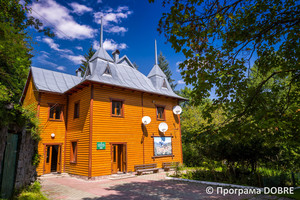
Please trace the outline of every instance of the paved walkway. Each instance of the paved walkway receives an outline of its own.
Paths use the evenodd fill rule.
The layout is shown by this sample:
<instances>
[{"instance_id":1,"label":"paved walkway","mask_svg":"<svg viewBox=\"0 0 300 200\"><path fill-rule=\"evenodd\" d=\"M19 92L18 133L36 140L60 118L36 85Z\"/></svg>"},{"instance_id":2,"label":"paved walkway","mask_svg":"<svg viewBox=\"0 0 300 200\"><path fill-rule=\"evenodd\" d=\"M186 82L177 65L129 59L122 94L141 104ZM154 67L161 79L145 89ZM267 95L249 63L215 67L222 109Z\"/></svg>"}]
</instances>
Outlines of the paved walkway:
<instances>
[{"instance_id":1,"label":"paved walkway","mask_svg":"<svg viewBox=\"0 0 300 200\"><path fill-rule=\"evenodd\" d=\"M228 195L224 196L215 194L206 194L206 188L209 185L179 181L165 179L166 175L163 171L162 173L137 176L125 179L114 180L106 179L94 181L88 181L68 176L64 177L52 176L41 178L42 189L43 193L50 199L66 199L75 200L79 199L86 200L110 199L119 200L125 199L136 200L165 200L170 199L175 200L188 199L186 200L203 199L248 199L252 200L261 199L278 199L282 200L288 198L279 198L275 196L257 195L245 195L241 196L233 195Z\"/></svg>"}]
</instances>

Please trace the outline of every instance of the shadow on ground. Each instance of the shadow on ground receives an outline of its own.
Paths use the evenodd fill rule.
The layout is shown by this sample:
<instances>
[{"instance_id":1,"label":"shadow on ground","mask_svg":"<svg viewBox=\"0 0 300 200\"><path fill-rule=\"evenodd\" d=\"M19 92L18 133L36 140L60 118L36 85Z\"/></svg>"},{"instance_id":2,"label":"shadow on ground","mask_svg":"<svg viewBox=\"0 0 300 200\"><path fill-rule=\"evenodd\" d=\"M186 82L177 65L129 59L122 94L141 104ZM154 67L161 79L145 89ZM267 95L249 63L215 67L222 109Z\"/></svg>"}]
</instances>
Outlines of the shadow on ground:
<instances>
[{"instance_id":1,"label":"shadow on ground","mask_svg":"<svg viewBox=\"0 0 300 200\"><path fill-rule=\"evenodd\" d=\"M205 190L207 186L195 183L191 183L178 181L168 180L162 180L160 181L136 182L129 183L125 183L120 185L112 186L106 189L106 190L115 192L115 194L111 194L106 196L104 196L97 198L82 198L85 200L91 200L106 199L110 200L131 199L139 199L143 200L147 199L221 199L241 199L250 198L254 196L230 196L224 197L220 195L216 195L212 194L210 195L206 194Z\"/></svg>"}]
</instances>

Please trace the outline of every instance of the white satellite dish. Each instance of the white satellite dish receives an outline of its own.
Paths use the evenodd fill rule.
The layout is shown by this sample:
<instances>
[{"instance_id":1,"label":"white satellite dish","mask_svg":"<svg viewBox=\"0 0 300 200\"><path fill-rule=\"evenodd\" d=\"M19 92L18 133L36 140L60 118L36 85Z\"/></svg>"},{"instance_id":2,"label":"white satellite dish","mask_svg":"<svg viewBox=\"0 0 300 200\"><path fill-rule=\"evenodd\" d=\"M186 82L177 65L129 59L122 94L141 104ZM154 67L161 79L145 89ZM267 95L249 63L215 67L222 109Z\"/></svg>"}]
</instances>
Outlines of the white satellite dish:
<instances>
[{"instance_id":1,"label":"white satellite dish","mask_svg":"<svg viewBox=\"0 0 300 200\"><path fill-rule=\"evenodd\" d=\"M142 123L145 125L149 124L151 122L151 118L148 116L144 116L142 119Z\"/></svg>"},{"instance_id":2,"label":"white satellite dish","mask_svg":"<svg viewBox=\"0 0 300 200\"><path fill-rule=\"evenodd\" d=\"M159 124L159 131L163 132L164 134L168 129L168 125L164 122L163 122Z\"/></svg>"},{"instance_id":3,"label":"white satellite dish","mask_svg":"<svg viewBox=\"0 0 300 200\"><path fill-rule=\"evenodd\" d=\"M178 105L177 105L173 107L173 113L176 114L181 114L182 112L182 108Z\"/></svg>"}]
</instances>

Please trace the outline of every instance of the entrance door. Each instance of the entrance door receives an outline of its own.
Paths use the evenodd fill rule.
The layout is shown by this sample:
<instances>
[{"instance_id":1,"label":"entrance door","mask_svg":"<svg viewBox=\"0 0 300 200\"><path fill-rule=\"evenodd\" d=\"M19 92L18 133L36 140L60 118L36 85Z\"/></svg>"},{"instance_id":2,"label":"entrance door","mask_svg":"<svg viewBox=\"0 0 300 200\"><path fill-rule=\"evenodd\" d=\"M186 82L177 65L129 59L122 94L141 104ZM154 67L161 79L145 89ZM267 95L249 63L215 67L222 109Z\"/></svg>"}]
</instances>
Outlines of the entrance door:
<instances>
[{"instance_id":1,"label":"entrance door","mask_svg":"<svg viewBox=\"0 0 300 200\"><path fill-rule=\"evenodd\" d=\"M44 174L50 173L53 172L60 172L61 154L61 146L59 145L46 145L45 154L45 165Z\"/></svg>"},{"instance_id":2,"label":"entrance door","mask_svg":"<svg viewBox=\"0 0 300 200\"><path fill-rule=\"evenodd\" d=\"M125 172L126 170L126 145L124 144L112 144L111 148L112 156L112 173L114 174L120 172Z\"/></svg>"}]
</instances>

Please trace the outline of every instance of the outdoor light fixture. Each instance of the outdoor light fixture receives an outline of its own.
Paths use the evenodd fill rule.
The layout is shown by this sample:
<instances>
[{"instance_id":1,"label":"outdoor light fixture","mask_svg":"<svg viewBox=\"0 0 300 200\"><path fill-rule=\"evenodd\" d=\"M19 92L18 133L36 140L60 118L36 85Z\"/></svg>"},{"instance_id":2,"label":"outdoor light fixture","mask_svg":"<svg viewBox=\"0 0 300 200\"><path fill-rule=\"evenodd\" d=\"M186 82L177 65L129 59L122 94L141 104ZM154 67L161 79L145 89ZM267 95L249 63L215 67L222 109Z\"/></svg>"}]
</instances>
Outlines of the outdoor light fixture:
<instances>
[{"instance_id":1,"label":"outdoor light fixture","mask_svg":"<svg viewBox=\"0 0 300 200\"><path fill-rule=\"evenodd\" d=\"M149 124L151 122L151 118L148 116L144 116L142 119L142 123L145 125Z\"/></svg>"},{"instance_id":2,"label":"outdoor light fixture","mask_svg":"<svg viewBox=\"0 0 300 200\"><path fill-rule=\"evenodd\" d=\"M54 138L55 136L54 132L53 134L52 132L51 137Z\"/></svg>"},{"instance_id":3,"label":"outdoor light fixture","mask_svg":"<svg viewBox=\"0 0 300 200\"><path fill-rule=\"evenodd\" d=\"M159 131L162 131L160 132L165 133L168 129L168 125L164 122L163 122L159 124Z\"/></svg>"},{"instance_id":4,"label":"outdoor light fixture","mask_svg":"<svg viewBox=\"0 0 300 200\"><path fill-rule=\"evenodd\" d=\"M177 105L173 107L173 113L176 114L181 114L182 112L182 108L178 105Z\"/></svg>"}]
</instances>

